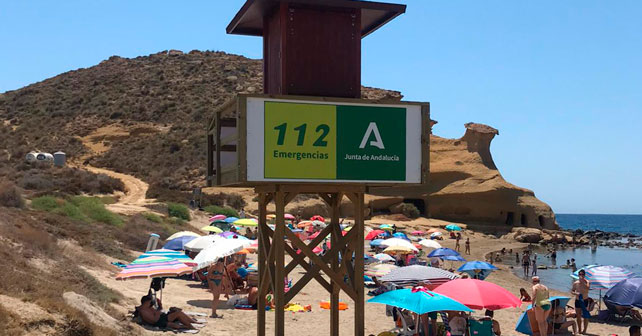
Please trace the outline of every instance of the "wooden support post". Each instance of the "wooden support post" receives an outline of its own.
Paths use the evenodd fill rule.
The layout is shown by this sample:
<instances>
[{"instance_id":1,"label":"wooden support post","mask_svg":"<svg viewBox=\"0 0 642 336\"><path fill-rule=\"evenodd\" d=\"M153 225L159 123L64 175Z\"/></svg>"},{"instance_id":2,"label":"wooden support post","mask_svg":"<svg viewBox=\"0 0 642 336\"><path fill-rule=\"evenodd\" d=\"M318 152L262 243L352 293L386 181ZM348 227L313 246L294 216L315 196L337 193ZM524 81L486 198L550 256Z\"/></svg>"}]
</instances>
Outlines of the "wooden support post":
<instances>
[{"instance_id":1,"label":"wooden support post","mask_svg":"<svg viewBox=\"0 0 642 336\"><path fill-rule=\"evenodd\" d=\"M267 281L268 278L263 279L262 275L267 272L266 254L264 248L266 244L264 239L266 223L267 205L268 198L266 193L259 193L259 214L258 237L259 242L258 257L259 282L258 287L259 289L257 301L257 336L265 336L265 306L267 286L263 286L263 281Z\"/></svg>"},{"instance_id":2,"label":"wooden support post","mask_svg":"<svg viewBox=\"0 0 642 336\"><path fill-rule=\"evenodd\" d=\"M356 292L354 323L355 330L354 335L357 336L363 336L365 332L364 297L364 260L363 256L364 246L364 193L357 193L356 196L357 201L354 205L355 211L355 223L352 230L356 230L356 237L354 237L355 247L354 283L353 285Z\"/></svg>"},{"instance_id":3,"label":"wooden support post","mask_svg":"<svg viewBox=\"0 0 642 336\"><path fill-rule=\"evenodd\" d=\"M332 226L331 241L331 249L339 248L341 233L339 222L339 213L338 208L340 193L335 193L330 197L331 204L330 204L332 213L331 216L331 221L330 225ZM334 280L332 280L331 285L332 285L331 300L331 336L339 336L339 299L340 285ZM331 268L333 272L337 273L339 269L339 260L338 262L339 255L337 254L332 256L331 264Z\"/></svg>"},{"instance_id":4,"label":"wooden support post","mask_svg":"<svg viewBox=\"0 0 642 336\"><path fill-rule=\"evenodd\" d=\"M282 336L285 334L284 325L284 310L285 302L284 281L285 277L284 260L284 246L285 242L284 238L285 234L285 195L283 191L279 190L275 192L276 218L276 224L272 244L274 251L275 272L274 277L274 290L275 312L275 336Z\"/></svg>"}]
</instances>

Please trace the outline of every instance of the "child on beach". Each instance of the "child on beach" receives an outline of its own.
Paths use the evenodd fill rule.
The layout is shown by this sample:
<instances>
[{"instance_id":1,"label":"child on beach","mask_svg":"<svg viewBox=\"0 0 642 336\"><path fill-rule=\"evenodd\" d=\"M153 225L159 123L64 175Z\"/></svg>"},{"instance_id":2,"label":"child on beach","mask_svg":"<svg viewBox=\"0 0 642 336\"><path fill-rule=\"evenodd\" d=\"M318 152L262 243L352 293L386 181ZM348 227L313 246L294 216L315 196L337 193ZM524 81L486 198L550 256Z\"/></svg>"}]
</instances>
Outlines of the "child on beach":
<instances>
[{"instance_id":1,"label":"child on beach","mask_svg":"<svg viewBox=\"0 0 642 336\"><path fill-rule=\"evenodd\" d=\"M523 302L531 302L532 300L532 299L525 289L526 288L520 288L520 300Z\"/></svg>"}]
</instances>

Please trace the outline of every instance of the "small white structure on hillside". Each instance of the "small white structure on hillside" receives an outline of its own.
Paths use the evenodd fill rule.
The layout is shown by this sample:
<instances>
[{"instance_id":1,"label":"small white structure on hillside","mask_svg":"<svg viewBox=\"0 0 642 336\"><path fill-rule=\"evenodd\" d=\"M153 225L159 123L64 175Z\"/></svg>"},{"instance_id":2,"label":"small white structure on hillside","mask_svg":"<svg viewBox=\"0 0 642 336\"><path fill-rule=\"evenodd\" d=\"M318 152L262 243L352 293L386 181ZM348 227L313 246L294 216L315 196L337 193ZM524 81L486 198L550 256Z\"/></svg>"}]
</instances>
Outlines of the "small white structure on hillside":
<instances>
[{"instance_id":1,"label":"small white structure on hillside","mask_svg":"<svg viewBox=\"0 0 642 336\"><path fill-rule=\"evenodd\" d=\"M53 153L53 161L54 165L58 167L62 167L65 165L66 161L66 155L64 152L60 151Z\"/></svg>"}]
</instances>

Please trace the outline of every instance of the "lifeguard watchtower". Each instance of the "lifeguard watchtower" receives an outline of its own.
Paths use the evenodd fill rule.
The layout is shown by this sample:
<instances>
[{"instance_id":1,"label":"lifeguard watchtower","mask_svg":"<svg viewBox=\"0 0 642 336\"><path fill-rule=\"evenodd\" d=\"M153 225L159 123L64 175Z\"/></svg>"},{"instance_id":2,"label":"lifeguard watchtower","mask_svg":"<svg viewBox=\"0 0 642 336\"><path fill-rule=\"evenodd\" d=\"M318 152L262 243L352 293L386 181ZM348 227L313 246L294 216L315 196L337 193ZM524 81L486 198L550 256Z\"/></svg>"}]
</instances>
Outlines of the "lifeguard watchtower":
<instances>
[{"instance_id":1,"label":"lifeguard watchtower","mask_svg":"<svg viewBox=\"0 0 642 336\"><path fill-rule=\"evenodd\" d=\"M331 318L330 334L339 335L339 293L343 290L354 302L354 335L364 335L364 288L363 284L364 218L364 194L369 187L420 185L428 181L429 103L401 102L397 104L378 104L361 99L361 39L406 11L405 5L353 0L247 0L228 26L227 33L263 37L264 71L264 95L239 95L218 110L208 129L208 185L254 187L258 195L259 211L259 286L257 335L265 335L265 298L268 292L274 293L275 311L275 335L285 335L283 308L310 280L314 279L330 294ZM285 206L300 193L318 194L331 208L331 221L312 242L305 243L284 225ZM352 202L355 210L354 227L344 235L339 224L339 205L344 196ZM307 272L285 293L284 280L299 265ZM274 201L276 210L275 229L271 229L266 223L267 204ZM332 247L321 257L312 250L329 237ZM286 252L292 260L285 265Z\"/></svg>"}]
</instances>

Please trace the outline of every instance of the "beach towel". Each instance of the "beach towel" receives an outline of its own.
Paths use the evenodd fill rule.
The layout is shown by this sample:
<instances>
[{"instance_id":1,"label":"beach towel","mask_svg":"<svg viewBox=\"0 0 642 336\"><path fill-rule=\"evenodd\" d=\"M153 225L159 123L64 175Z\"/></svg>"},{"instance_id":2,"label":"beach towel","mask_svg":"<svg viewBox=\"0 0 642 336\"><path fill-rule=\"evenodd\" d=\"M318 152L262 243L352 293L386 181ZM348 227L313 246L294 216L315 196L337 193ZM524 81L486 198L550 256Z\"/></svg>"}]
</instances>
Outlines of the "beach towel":
<instances>
[{"instance_id":1,"label":"beach towel","mask_svg":"<svg viewBox=\"0 0 642 336\"><path fill-rule=\"evenodd\" d=\"M579 298L580 307L582 311L582 317L585 318L589 318L591 317L590 313L587 308L583 298L583 295L581 294L580 293Z\"/></svg>"}]
</instances>

